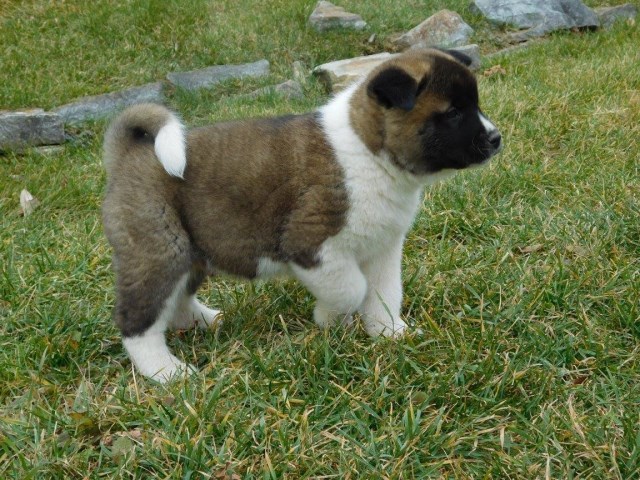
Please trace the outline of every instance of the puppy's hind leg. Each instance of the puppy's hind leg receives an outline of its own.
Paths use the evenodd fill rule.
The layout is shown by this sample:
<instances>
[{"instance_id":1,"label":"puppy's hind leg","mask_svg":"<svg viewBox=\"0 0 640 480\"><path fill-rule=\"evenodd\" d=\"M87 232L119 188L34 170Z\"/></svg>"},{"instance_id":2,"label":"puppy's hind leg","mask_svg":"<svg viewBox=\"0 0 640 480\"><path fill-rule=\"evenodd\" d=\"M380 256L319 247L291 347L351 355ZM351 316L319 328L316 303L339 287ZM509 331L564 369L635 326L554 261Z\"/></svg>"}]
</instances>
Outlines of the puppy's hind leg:
<instances>
[{"instance_id":1,"label":"puppy's hind leg","mask_svg":"<svg viewBox=\"0 0 640 480\"><path fill-rule=\"evenodd\" d=\"M120 290L116 312L116 319L121 328L123 335L123 344L128 353L131 360L141 374L159 382L164 383L176 377L195 372L194 367L187 365L172 354L167 346L165 338L165 331L176 314L176 310L180 303L180 299L184 297L188 276L185 274L168 288L164 285L156 285L156 291L152 292L150 288L135 289L135 293L128 295Z\"/></svg>"},{"instance_id":2,"label":"puppy's hind leg","mask_svg":"<svg viewBox=\"0 0 640 480\"><path fill-rule=\"evenodd\" d=\"M180 300L180 303L176 313L171 322L168 328L177 329L189 329L196 326L203 329L213 328L217 329L222 323L222 316L219 310L212 309L207 307L198 301L195 294L198 288L207 275L205 267L199 264L194 264L188 277L184 294Z\"/></svg>"}]
</instances>

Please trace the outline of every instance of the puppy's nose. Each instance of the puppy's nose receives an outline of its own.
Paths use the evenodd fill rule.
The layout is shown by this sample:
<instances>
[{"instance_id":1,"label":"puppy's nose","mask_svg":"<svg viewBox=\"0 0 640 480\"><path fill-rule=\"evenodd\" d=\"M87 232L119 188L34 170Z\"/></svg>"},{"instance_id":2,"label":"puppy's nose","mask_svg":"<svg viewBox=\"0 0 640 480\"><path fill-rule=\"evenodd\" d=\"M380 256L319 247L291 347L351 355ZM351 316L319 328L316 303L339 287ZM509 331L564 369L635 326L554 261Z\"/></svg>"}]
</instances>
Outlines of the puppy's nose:
<instances>
[{"instance_id":1,"label":"puppy's nose","mask_svg":"<svg viewBox=\"0 0 640 480\"><path fill-rule=\"evenodd\" d=\"M498 130L494 130L488 134L488 141L492 147L496 149L500 148L501 144L501 135L499 131Z\"/></svg>"}]
</instances>

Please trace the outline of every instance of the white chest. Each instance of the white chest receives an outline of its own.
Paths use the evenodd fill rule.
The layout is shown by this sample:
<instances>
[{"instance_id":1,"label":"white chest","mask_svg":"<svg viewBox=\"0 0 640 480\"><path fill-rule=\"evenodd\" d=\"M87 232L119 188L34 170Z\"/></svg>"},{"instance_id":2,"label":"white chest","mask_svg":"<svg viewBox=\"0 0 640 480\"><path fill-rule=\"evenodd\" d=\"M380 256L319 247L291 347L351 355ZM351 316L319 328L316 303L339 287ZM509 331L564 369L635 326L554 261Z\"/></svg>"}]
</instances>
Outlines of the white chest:
<instances>
[{"instance_id":1,"label":"white chest","mask_svg":"<svg viewBox=\"0 0 640 480\"><path fill-rule=\"evenodd\" d=\"M345 227L339 236L347 248L354 252L357 258L365 260L370 256L388 248L404 237L413 223L422 195L421 189L411 189L405 190L397 188L390 184L387 179L361 172L357 177L347 178L350 206Z\"/></svg>"}]
</instances>

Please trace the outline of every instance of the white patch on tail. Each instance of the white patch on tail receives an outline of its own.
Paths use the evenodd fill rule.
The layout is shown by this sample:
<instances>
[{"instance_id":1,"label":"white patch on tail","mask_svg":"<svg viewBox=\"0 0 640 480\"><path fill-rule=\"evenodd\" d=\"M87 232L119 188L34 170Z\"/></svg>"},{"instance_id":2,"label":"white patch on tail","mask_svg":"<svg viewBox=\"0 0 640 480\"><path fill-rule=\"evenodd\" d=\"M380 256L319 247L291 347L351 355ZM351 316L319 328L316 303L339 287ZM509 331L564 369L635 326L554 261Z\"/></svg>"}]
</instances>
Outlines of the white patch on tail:
<instances>
[{"instance_id":1,"label":"white patch on tail","mask_svg":"<svg viewBox=\"0 0 640 480\"><path fill-rule=\"evenodd\" d=\"M186 167L186 152L185 129L181 122L172 115L168 121L159 131L154 142L155 153L167 172L172 176L183 178L184 171Z\"/></svg>"}]
</instances>

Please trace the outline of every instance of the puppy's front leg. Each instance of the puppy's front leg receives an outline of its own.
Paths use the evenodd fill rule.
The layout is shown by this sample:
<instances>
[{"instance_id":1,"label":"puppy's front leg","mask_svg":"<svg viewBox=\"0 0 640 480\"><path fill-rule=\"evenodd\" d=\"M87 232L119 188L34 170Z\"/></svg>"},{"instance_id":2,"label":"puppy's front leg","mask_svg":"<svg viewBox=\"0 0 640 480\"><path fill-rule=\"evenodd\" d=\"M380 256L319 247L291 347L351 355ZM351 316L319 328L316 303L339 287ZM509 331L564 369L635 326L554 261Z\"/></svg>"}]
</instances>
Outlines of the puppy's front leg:
<instances>
[{"instance_id":1,"label":"puppy's front leg","mask_svg":"<svg viewBox=\"0 0 640 480\"><path fill-rule=\"evenodd\" d=\"M314 312L314 322L322 328L326 328L338 322L346 324L351 323L351 316L359 307L362 303L367 291L367 282L355 259L347 255L343 255L332 252L326 252L320 265L308 269L293 265L293 270L296 276L310 291L318 299Z\"/></svg>"},{"instance_id":2,"label":"puppy's front leg","mask_svg":"<svg viewBox=\"0 0 640 480\"><path fill-rule=\"evenodd\" d=\"M359 310L363 317L365 329L369 335L374 337L379 335L390 336L398 336L404 333L407 327L406 323L400 318L402 298L401 266L403 239L400 238L387 250L380 255L363 265L363 271L366 277L368 285L367 293L363 303Z\"/></svg>"}]
</instances>

